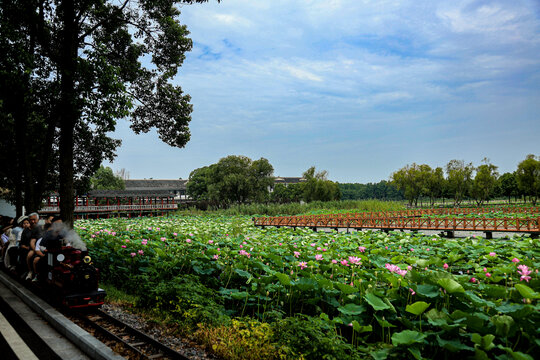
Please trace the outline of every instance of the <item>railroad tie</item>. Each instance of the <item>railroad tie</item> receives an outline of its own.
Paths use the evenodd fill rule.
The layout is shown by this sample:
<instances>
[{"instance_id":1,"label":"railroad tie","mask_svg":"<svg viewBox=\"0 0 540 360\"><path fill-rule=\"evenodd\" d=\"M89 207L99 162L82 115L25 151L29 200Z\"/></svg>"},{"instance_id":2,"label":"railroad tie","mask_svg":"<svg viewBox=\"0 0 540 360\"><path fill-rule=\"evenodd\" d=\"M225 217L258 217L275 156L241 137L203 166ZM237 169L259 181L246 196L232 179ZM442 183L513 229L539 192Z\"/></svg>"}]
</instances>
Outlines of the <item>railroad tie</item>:
<instances>
[{"instance_id":1,"label":"railroad tie","mask_svg":"<svg viewBox=\"0 0 540 360\"><path fill-rule=\"evenodd\" d=\"M139 346L144 345L147 343L145 342L138 342L134 343L129 343L130 346L135 347Z\"/></svg>"},{"instance_id":2,"label":"railroad tie","mask_svg":"<svg viewBox=\"0 0 540 360\"><path fill-rule=\"evenodd\" d=\"M164 356L164 354L158 353L160 354L156 354L148 356L148 359L156 359L160 358Z\"/></svg>"}]
</instances>

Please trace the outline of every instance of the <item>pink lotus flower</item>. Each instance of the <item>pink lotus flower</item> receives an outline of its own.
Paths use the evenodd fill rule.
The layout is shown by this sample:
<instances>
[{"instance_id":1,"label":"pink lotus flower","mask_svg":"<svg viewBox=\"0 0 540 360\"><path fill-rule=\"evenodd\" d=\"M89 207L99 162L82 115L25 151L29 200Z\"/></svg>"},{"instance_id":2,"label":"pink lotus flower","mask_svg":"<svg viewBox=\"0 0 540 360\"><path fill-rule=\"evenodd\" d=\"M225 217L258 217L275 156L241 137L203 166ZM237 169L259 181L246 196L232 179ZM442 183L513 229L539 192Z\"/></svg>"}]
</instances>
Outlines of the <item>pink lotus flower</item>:
<instances>
[{"instance_id":1,"label":"pink lotus flower","mask_svg":"<svg viewBox=\"0 0 540 360\"><path fill-rule=\"evenodd\" d=\"M385 246L385 249L388 250L388 246Z\"/></svg>"},{"instance_id":2,"label":"pink lotus flower","mask_svg":"<svg viewBox=\"0 0 540 360\"><path fill-rule=\"evenodd\" d=\"M412 270L412 266L408 265L407 268L407 270L410 270L408 271Z\"/></svg>"},{"instance_id":3,"label":"pink lotus flower","mask_svg":"<svg viewBox=\"0 0 540 360\"><path fill-rule=\"evenodd\" d=\"M282 246L282 243L281 242L277 245Z\"/></svg>"},{"instance_id":4,"label":"pink lotus flower","mask_svg":"<svg viewBox=\"0 0 540 360\"><path fill-rule=\"evenodd\" d=\"M412 249L411 247L410 251L414 251L413 247Z\"/></svg>"},{"instance_id":5,"label":"pink lotus flower","mask_svg":"<svg viewBox=\"0 0 540 360\"><path fill-rule=\"evenodd\" d=\"M129 255L131 255L131 257L135 257L136 255L137 254L133 252Z\"/></svg>"},{"instance_id":6,"label":"pink lotus flower","mask_svg":"<svg viewBox=\"0 0 540 360\"><path fill-rule=\"evenodd\" d=\"M110 233L114 236L116 235L116 232L114 232Z\"/></svg>"},{"instance_id":7,"label":"pink lotus flower","mask_svg":"<svg viewBox=\"0 0 540 360\"><path fill-rule=\"evenodd\" d=\"M443 267L445 270L448 269L449 266L446 262L443 266Z\"/></svg>"},{"instance_id":8,"label":"pink lotus flower","mask_svg":"<svg viewBox=\"0 0 540 360\"><path fill-rule=\"evenodd\" d=\"M90 236L93 238L97 237L93 234Z\"/></svg>"},{"instance_id":9,"label":"pink lotus flower","mask_svg":"<svg viewBox=\"0 0 540 360\"><path fill-rule=\"evenodd\" d=\"M348 258L350 263L353 264L360 264L361 262L361 258L353 256L351 256Z\"/></svg>"},{"instance_id":10,"label":"pink lotus flower","mask_svg":"<svg viewBox=\"0 0 540 360\"><path fill-rule=\"evenodd\" d=\"M360 246L358 249L359 251L363 253L364 251L365 253L366 247Z\"/></svg>"},{"instance_id":11,"label":"pink lotus flower","mask_svg":"<svg viewBox=\"0 0 540 360\"><path fill-rule=\"evenodd\" d=\"M395 272L399 269L400 269L397 265L393 265L393 264L386 263L385 266L390 272Z\"/></svg>"},{"instance_id":12,"label":"pink lotus flower","mask_svg":"<svg viewBox=\"0 0 540 360\"><path fill-rule=\"evenodd\" d=\"M145 254L144 253L144 251L142 250L138 250L138 254L141 255Z\"/></svg>"},{"instance_id":13,"label":"pink lotus flower","mask_svg":"<svg viewBox=\"0 0 540 360\"><path fill-rule=\"evenodd\" d=\"M518 268L518 273L521 275L520 280L521 281L525 280L527 283L532 278L528 275L532 273L532 271L525 265L519 265Z\"/></svg>"},{"instance_id":14,"label":"pink lotus flower","mask_svg":"<svg viewBox=\"0 0 540 360\"><path fill-rule=\"evenodd\" d=\"M390 264L386 263L385 266L390 272L394 272L399 275L404 276L407 274L407 270L403 270L398 267L397 265Z\"/></svg>"},{"instance_id":15,"label":"pink lotus flower","mask_svg":"<svg viewBox=\"0 0 540 360\"><path fill-rule=\"evenodd\" d=\"M490 276L491 278L491 275L488 271L487 273L486 271L485 276L489 278Z\"/></svg>"},{"instance_id":16,"label":"pink lotus flower","mask_svg":"<svg viewBox=\"0 0 540 360\"><path fill-rule=\"evenodd\" d=\"M315 254L315 259L321 261L319 260L323 260L323 255L321 254L317 254L316 256Z\"/></svg>"},{"instance_id":17,"label":"pink lotus flower","mask_svg":"<svg viewBox=\"0 0 540 360\"><path fill-rule=\"evenodd\" d=\"M301 269L302 270L307 267L307 263L305 262L300 262L298 265Z\"/></svg>"},{"instance_id":18,"label":"pink lotus flower","mask_svg":"<svg viewBox=\"0 0 540 360\"><path fill-rule=\"evenodd\" d=\"M173 236L176 236L179 235L175 232L174 234L173 232Z\"/></svg>"},{"instance_id":19,"label":"pink lotus flower","mask_svg":"<svg viewBox=\"0 0 540 360\"><path fill-rule=\"evenodd\" d=\"M397 274L402 276L403 277L407 274L407 270L402 270L400 269L396 271Z\"/></svg>"},{"instance_id":20,"label":"pink lotus flower","mask_svg":"<svg viewBox=\"0 0 540 360\"><path fill-rule=\"evenodd\" d=\"M477 282L477 279L474 277L473 276L470 280L470 282L475 283Z\"/></svg>"},{"instance_id":21,"label":"pink lotus flower","mask_svg":"<svg viewBox=\"0 0 540 360\"><path fill-rule=\"evenodd\" d=\"M320 251L323 249L321 247L317 247L317 250Z\"/></svg>"},{"instance_id":22,"label":"pink lotus flower","mask_svg":"<svg viewBox=\"0 0 540 360\"><path fill-rule=\"evenodd\" d=\"M243 245L241 243L239 247L242 248L243 248ZM280 243L280 245L281 245L281 244Z\"/></svg>"},{"instance_id":23,"label":"pink lotus flower","mask_svg":"<svg viewBox=\"0 0 540 360\"><path fill-rule=\"evenodd\" d=\"M520 260L516 258L513 258L511 261L515 263L521 262L520 261Z\"/></svg>"},{"instance_id":24,"label":"pink lotus flower","mask_svg":"<svg viewBox=\"0 0 540 360\"><path fill-rule=\"evenodd\" d=\"M332 262L333 264L337 264L339 262L337 260L333 259Z\"/></svg>"},{"instance_id":25,"label":"pink lotus flower","mask_svg":"<svg viewBox=\"0 0 540 360\"><path fill-rule=\"evenodd\" d=\"M294 257L298 258L300 254L300 252L296 251L294 251Z\"/></svg>"},{"instance_id":26,"label":"pink lotus flower","mask_svg":"<svg viewBox=\"0 0 540 360\"><path fill-rule=\"evenodd\" d=\"M494 257L496 256L496 253L495 252L491 252L490 251L489 256Z\"/></svg>"},{"instance_id":27,"label":"pink lotus flower","mask_svg":"<svg viewBox=\"0 0 540 360\"><path fill-rule=\"evenodd\" d=\"M315 247L316 245L316 243L311 243L310 245L311 247Z\"/></svg>"},{"instance_id":28,"label":"pink lotus flower","mask_svg":"<svg viewBox=\"0 0 540 360\"><path fill-rule=\"evenodd\" d=\"M191 243L193 241L190 239L186 239L187 244L188 243Z\"/></svg>"},{"instance_id":29,"label":"pink lotus flower","mask_svg":"<svg viewBox=\"0 0 540 360\"><path fill-rule=\"evenodd\" d=\"M252 255L244 250L240 250L239 253L240 255L247 256L249 259L250 257Z\"/></svg>"},{"instance_id":30,"label":"pink lotus flower","mask_svg":"<svg viewBox=\"0 0 540 360\"><path fill-rule=\"evenodd\" d=\"M122 248L126 248L126 245L121 245Z\"/></svg>"},{"instance_id":31,"label":"pink lotus flower","mask_svg":"<svg viewBox=\"0 0 540 360\"><path fill-rule=\"evenodd\" d=\"M213 257L213 259L217 260L218 258L219 260L219 255L217 254L216 253Z\"/></svg>"},{"instance_id":32,"label":"pink lotus flower","mask_svg":"<svg viewBox=\"0 0 540 360\"><path fill-rule=\"evenodd\" d=\"M349 266L348 261L346 260L342 260L340 261L341 265L348 266Z\"/></svg>"},{"instance_id":33,"label":"pink lotus flower","mask_svg":"<svg viewBox=\"0 0 540 360\"><path fill-rule=\"evenodd\" d=\"M416 294L414 290L411 288L409 288L409 289L411 293L411 295L415 296L414 295Z\"/></svg>"},{"instance_id":34,"label":"pink lotus flower","mask_svg":"<svg viewBox=\"0 0 540 360\"><path fill-rule=\"evenodd\" d=\"M428 248L426 248L426 251L430 251L430 249Z\"/></svg>"},{"instance_id":35,"label":"pink lotus flower","mask_svg":"<svg viewBox=\"0 0 540 360\"><path fill-rule=\"evenodd\" d=\"M485 266L483 269L484 272L487 272L487 268Z\"/></svg>"}]
</instances>

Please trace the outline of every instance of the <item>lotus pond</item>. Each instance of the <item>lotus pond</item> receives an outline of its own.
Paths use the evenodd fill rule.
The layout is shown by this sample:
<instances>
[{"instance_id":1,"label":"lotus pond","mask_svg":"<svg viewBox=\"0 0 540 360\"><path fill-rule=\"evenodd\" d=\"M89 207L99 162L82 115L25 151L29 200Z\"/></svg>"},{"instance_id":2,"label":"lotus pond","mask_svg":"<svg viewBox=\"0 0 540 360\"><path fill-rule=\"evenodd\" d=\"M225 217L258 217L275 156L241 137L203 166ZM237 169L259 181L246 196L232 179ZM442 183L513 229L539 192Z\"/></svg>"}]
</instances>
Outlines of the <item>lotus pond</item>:
<instances>
[{"instance_id":1,"label":"lotus pond","mask_svg":"<svg viewBox=\"0 0 540 360\"><path fill-rule=\"evenodd\" d=\"M103 281L138 297L137 306L169 314L168 319L196 334L198 339L222 356L232 358L398 358L473 357L479 359L531 359L540 352L540 279L538 275L540 251L539 241L528 236L489 240L482 238L449 239L412 233L367 231L350 233L314 232L308 229L256 228L249 217L198 216L194 217L166 217L77 221L75 228L87 244L94 263L100 267Z\"/></svg>"}]
</instances>

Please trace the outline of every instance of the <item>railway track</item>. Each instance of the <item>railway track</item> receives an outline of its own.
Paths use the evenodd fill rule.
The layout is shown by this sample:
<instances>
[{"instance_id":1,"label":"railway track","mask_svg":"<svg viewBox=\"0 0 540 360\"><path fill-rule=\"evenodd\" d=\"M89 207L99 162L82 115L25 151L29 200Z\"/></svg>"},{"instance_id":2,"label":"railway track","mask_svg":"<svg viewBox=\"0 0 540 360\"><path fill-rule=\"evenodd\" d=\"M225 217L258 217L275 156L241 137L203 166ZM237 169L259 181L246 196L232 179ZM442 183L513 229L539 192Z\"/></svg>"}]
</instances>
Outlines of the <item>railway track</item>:
<instances>
[{"instance_id":1,"label":"railway track","mask_svg":"<svg viewBox=\"0 0 540 360\"><path fill-rule=\"evenodd\" d=\"M68 315L71 320L99 339L116 352L129 359L157 359L161 360L170 359L179 359L184 360L189 358L173 349L163 344L151 337L98 309L96 309L91 312L83 313L72 313Z\"/></svg>"}]
</instances>

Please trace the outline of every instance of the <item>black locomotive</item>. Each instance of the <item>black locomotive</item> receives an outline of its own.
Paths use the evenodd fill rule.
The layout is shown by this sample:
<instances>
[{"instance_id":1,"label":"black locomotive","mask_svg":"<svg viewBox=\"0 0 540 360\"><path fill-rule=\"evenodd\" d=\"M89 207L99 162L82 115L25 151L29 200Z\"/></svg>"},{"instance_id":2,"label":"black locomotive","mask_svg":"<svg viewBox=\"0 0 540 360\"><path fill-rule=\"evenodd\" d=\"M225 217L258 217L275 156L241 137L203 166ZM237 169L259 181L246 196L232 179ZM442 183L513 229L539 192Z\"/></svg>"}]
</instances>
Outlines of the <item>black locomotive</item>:
<instances>
[{"instance_id":1,"label":"black locomotive","mask_svg":"<svg viewBox=\"0 0 540 360\"><path fill-rule=\"evenodd\" d=\"M81 250L71 246L63 246L57 249L50 250L45 253L45 257L40 260L41 264L39 274L36 281L26 281L25 283L41 294L41 295L54 303L71 309L99 307L103 304L106 294L105 290L99 288L99 270L92 264L91 259L86 250ZM13 269L9 273L20 280L21 273Z\"/></svg>"},{"instance_id":2,"label":"black locomotive","mask_svg":"<svg viewBox=\"0 0 540 360\"><path fill-rule=\"evenodd\" d=\"M98 287L99 281L99 271L92 263L87 251L83 251L69 246L65 246L60 249L47 252L46 257L47 263L46 267L47 271L39 276L37 284L50 297L55 301L68 308L81 308L100 307L104 302L106 292Z\"/></svg>"}]
</instances>

